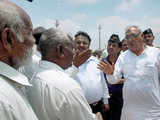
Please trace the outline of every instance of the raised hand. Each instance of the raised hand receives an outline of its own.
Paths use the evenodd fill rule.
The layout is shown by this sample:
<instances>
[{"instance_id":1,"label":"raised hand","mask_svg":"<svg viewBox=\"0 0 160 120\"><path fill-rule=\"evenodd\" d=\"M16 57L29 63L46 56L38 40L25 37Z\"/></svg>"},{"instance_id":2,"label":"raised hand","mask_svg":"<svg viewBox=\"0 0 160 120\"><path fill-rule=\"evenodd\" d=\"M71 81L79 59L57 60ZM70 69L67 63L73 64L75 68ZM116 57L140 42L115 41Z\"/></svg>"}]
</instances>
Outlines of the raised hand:
<instances>
[{"instance_id":1,"label":"raised hand","mask_svg":"<svg viewBox=\"0 0 160 120\"><path fill-rule=\"evenodd\" d=\"M104 60L106 61L100 61L97 67L97 68L101 70L108 75L113 74L114 68L114 63L112 63L112 66L108 61Z\"/></svg>"},{"instance_id":2,"label":"raised hand","mask_svg":"<svg viewBox=\"0 0 160 120\"><path fill-rule=\"evenodd\" d=\"M78 67L82 64L87 60L88 60L91 55L92 51L89 49L86 50L81 52L80 51L76 51L75 56L74 54L73 64L77 67Z\"/></svg>"}]
</instances>

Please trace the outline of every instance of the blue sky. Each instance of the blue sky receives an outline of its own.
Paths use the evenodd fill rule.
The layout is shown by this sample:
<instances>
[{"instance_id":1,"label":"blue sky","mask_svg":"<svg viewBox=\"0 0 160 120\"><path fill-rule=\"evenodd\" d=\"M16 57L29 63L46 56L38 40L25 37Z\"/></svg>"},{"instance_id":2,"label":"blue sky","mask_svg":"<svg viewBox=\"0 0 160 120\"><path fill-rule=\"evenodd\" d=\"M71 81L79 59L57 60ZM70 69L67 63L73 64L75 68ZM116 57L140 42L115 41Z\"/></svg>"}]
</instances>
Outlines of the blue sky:
<instances>
[{"instance_id":1,"label":"blue sky","mask_svg":"<svg viewBox=\"0 0 160 120\"><path fill-rule=\"evenodd\" d=\"M62 29L67 32L72 34L74 36L75 33L80 30L85 31L91 36L92 40L91 49L98 49L99 45L98 25L102 25L101 34L101 49L104 48L110 36L114 33L119 35L121 39L124 37L124 33L127 26L132 25L137 25L143 30L150 27L153 31L155 35L155 40L154 44L157 46L160 46L160 11L160 0L35 0L31 3L24 0L11 0L23 8L30 16L32 20L34 27L41 26L46 28L55 27L55 20L58 19L60 23L59 29Z\"/></svg>"}]
</instances>

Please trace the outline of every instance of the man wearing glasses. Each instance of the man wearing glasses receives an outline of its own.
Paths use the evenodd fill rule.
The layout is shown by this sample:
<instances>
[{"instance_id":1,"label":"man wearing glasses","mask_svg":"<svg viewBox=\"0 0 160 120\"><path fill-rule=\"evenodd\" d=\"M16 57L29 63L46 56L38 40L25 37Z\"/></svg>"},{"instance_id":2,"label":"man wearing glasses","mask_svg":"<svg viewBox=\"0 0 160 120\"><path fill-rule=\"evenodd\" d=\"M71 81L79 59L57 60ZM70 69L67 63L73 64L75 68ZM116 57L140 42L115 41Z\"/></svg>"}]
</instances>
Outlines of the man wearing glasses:
<instances>
[{"instance_id":1,"label":"man wearing glasses","mask_svg":"<svg viewBox=\"0 0 160 120\"><path fill-rule=\"evenodd\" d=\"M160 83L159 79L160 73L160 50L157 48L146 46L142 37L142 33L140 29L136 26L130 26L126 31L126 37L129 50L121 54L118 59L114 67L110 65L110 64L106 62L102 62L99 64L99 68L107 74L108 83L109 82L113 84L119 81L122 76L123 74L125 79L125 80L123 88L123 98L124 102L122 112L121 120L159 120L160 118Z\"/></svg>"}]
</instances>

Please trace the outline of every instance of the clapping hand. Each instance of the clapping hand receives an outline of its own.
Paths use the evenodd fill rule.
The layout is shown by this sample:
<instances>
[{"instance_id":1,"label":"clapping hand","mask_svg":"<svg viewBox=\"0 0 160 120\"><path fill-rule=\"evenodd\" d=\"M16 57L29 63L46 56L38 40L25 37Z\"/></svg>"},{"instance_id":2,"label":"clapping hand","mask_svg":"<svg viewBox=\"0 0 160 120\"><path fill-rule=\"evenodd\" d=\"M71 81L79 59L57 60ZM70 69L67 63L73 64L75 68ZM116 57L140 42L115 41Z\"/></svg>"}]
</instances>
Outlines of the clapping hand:
<instances>
[{"instance_id":1,"label":"clapping hand","mask_svg":"<svg viewBox=\"0 0 160 120\"><path fill-rule=\"evenodd\" d=\"M77 50L75 53L73 61L73 64L77 67L78 67L82 64L87 60L88 60L91 55L92 51L89 49L86 50L81 52Z\"/></svg>"}]
</instances>

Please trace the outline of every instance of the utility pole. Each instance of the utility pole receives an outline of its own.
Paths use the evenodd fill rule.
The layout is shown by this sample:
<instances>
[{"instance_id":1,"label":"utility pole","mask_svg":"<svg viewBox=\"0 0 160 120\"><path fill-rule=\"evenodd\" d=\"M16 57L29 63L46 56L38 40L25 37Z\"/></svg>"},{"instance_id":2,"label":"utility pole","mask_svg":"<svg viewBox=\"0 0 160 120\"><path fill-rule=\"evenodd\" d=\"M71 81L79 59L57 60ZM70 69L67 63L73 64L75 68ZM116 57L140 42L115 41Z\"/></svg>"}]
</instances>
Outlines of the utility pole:
<instances>
[{"instance_id":1,"label":"utility pole","mask_svg":"<svg viewBox=\"0 0 160 120\"><path fill-rule=\"evenodd\" d=\"M60 11L61 10L63 6L62 7L63 3L63 0L56 0L57 4L57 9ZM60 25L60 21L57 19L56 18L55 25L55 26L57 30Z\"/></svg>"},{"instance_id":2,"label":"utility pole","mask_svg":"<svg viewBox=\"0 0 160 120\"><path fill-rule=\"evenodd\" d=\"M56 30L60 24L58 19L56 19L55 24Z\"/></svg>"},{"instance_id":3,"label":"utility pole","mask_svg":"<svg viewBox=\"0 0 160 120\"><path fill-rule=\"evenodd\" d=\"M102 28L100 24L98 26L99 38L99 50L101 50L101 30Z\"/></svg>"}]
</instances>

